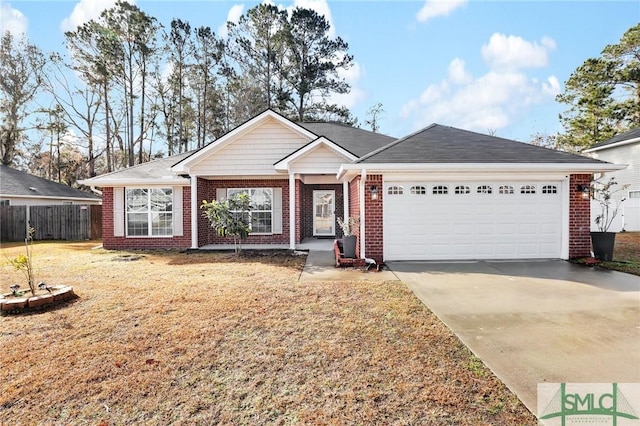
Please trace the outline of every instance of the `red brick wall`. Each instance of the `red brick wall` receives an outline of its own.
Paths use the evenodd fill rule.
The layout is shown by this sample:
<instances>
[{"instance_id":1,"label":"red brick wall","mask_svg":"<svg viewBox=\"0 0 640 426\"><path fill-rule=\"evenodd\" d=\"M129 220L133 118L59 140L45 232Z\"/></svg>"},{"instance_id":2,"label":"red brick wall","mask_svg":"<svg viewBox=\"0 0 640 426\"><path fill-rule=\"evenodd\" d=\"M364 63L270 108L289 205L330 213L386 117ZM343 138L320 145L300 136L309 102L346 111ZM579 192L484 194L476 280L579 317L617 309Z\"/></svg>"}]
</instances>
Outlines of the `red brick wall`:
<instances>
[{"instance_id":1,"label":"red brick wall","mask_svg":"<svg viewBox=\"0 0 640 426\"><path fill-rule=\"evenodd\" d=\"M349 215L352 217L356 216L360 216L360 208L359 189L361 177L358 177L349 182ZM356 246L356 256L359 257L360 255L360 245L359 241L360 229L359 227L352 233L358 237L358 242Z\"/></svg>"},{"instance_id":2,"label":"red brick wall","mask_svg":"<svg viewBox=\"0 0 640 426\"><path fill-rule=\"evenodd\" d=\"M590 256L591 249L590 228L590 199L584 199L582 194L577 189L578 185L590 185L593 176L590 174L575 174L570 176L569 190L570 194L569 219L569 258L573 258Z\"/></svg>"},{"instance_id":3,"label":"red brick wall","mask_svg":"<svg viewBox=\"0 0 640 426\"><path fill-rule=\"evenodd\" d=\"M284 180L207 180L198 179L198 205L201 204L202 199L211 200L216 199L216 189L221 188L282 188L282 234L264 235L256 235L252 234L242 243L249 244L289 244L289 183L288 179ZM203 217L199 221L199 245L218 244L233 244L233 237L220 237L211 227L209 221Z\"/></svg>"},{"instance_id":4,"label":"red brick wall","mask_svg":"<svg viewBox=\"0 0 640 426\"><path fill-rule=\"evenodd\" d=\"M367 258L372 258L380 264L383 260L383 198L382 175L369 175L366 180L365 187L365 206L364 210L365 230L365 254ZM372 200L371 195L371 186L377 186L378 190L378 196L377 200Z\"/></svg>"},{"instance_id":5,"label":"red brick wall","mask_svg":"<svg viewBox=\"0 0 640 426\"><path fill-rule=\"evenodd\" d=\"M103 247L106 249L154 249L167 248L182 249L191 247L191 195L189 187L183 187L183 236L177 237L156 237L150 238L140 237L130 238L113 236L114 223L113 222L113 187L105 187L103 190L103 213L102 217L103 225Z\"/></svg>"}]
</instances>

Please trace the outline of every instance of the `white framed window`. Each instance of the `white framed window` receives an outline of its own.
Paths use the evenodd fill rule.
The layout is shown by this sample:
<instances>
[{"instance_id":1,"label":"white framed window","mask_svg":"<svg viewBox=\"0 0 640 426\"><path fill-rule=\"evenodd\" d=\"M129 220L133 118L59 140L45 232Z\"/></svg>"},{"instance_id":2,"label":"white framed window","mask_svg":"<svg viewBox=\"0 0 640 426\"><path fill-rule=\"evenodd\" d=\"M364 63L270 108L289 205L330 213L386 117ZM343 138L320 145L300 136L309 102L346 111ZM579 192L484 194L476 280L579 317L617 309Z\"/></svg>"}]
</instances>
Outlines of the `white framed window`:
<instances>
[{"instance_id":1,"label":"white framed window","mask_svg":"<svg viewBox=\"0 0 640 426\"><path fill-rule=\"evenodd\" d=\"M227 188L227 198L241 193L245 193L249 195L252 209L249 214L250 216L250 226L253 234L269 234L273 233L273 188Z\"/></svg>"},{"instance_id":2,"label":"white framed window","mask_svg":"<svg viewBox=\"0 0 640 426\"><path fill-rule=\"evenodd\" d=\"M490 185L479 185L478 187L477 185L476 192L478 194L492 194L492 186Z\"/></svg>"},{"instance_id":3,"label":"white framed window","mask_svg":"<svg viewBox=\"0 0 640 426\"><path fill-rule=\"evenodd\" d=\"M535 194L536 192L536 186L534 185L522 185L520 188L520 193L523 194Z\"/></svg>"},{"instance_id":4,"label":"white framed window","mask_svg":"<svg viewBox=\"0 0 640 426\"><path fill-rule=\"evenodd\" d=\"M410 189L410 193L413 195L424 195L427 193L426 188L426 187L418 185L414 186L413 185Z\"/></svg>"},{"instance_id":5,"label":"white framed window","mask_svg":"<svg viewBox=\"0 0 640 426\"><path fill-rule=\"evenodd\" d=\"M445 185L437 185L432 188L432 193L435 195L441 195L448 194L448 187Z\"/></svg>"},{"instance_id":6,"label":"white framed window","mask_svg":"<svg viewBox=\"0 0 640 426\"><path fill-rule=\"evenodd\" d=\"M470 194L470 187L466 185L457 185L454 190L455 194Z\"/></svg>"},{"instance_id":7,"label":"white framed window","mask_svg":"<svg viewBox=\"0 0 640 426\"><path fill-rule=\"evenodd\" d=\"M558 190L556 185L544 185L542 188L542 194L557 194Z\"/></svg>"},{"instance_id":8,"label":"white framed window","mask_svg":"<svg viewBox=\"0 0 640 426\"><path fill-rule=\"evenodd\" d=\"M640 190L631 190L633 191L629 191L628 196L630 198L640 198Z\"/></svg>"},{"instance_id":9,"label":"white framed window","mask_svg":"<svg viewBox=\"0 0 640 426\"><path fill-rule=\"evenodd\" d=\"M389 186L387 191L388 195L401 195L404 193L404 189L402 186L398 185L393 185L395 186Z\"/></svg>"},{"instance_id":10,"label":"white framed window","mask_svg":"<svg viewBox=\"0 0 640 426\"><path fill-rule=\"evenodd\" d=\"M126 235L130 237L159 236L172 236L173 232L173 200L171 188L130 188L126 190Z\"/></svg>"},{"instance_id":11,"label":"white framed window","mask_svg":"<svg viewBox=\"0 0 640 426\"><path fill-rule=\"evenodd\" d=\"M2 199L4 200L0 200L0 206L9 206L10 204L10 200L6 199Z\"/></svg>"},{"instance_id":12,"label":"white framed window","mask_svg":"<svg viewBox=\"0 0 640 426\"><path fill-rule=\"evenodd\" d=\"M501 185L499 188L498 193L501 194L514 194L514 187L511 185Z\"/></svg>"}]
</instances>

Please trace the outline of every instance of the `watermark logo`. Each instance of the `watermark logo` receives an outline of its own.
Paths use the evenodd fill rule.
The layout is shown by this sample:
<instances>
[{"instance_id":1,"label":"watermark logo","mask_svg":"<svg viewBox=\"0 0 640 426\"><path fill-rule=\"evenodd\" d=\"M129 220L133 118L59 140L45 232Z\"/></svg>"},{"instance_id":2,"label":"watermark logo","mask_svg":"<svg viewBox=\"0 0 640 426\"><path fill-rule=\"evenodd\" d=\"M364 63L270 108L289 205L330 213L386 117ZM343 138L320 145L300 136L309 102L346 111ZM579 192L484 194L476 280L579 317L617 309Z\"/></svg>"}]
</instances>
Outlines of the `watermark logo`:
<instances>
[{"instance_id":1,"label":"watermark logo","mask_svg":"<svg viewBox=\"0 0 640 426\"><path fill-rule=\"evenodd\" d=\"M544 426L588 425L640 426L640 383L633 384L615 383L540 383L538 387L538 418Z\"/></svg>"}]
</instances>

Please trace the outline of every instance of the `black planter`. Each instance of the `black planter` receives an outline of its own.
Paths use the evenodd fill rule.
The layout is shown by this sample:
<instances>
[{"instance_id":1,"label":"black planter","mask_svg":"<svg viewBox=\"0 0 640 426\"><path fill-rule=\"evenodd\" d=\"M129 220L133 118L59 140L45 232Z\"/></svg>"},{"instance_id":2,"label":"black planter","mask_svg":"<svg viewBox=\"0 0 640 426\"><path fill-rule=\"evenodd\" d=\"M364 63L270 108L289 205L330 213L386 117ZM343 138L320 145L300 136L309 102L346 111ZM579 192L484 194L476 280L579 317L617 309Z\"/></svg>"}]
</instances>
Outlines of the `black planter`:
<instances>
[{"instance_id":1,"label":"black planter","mask_svg":"<svg viewBox=\"0 0 640 426\"><path fill-rule=\"evenodd\" d=\"M613 254L615 241L615 237L616 233L612 232L591 232L591 236L592 246L595 258L602 261L611 261L613 258Z\"/></svg>"},{"instance_id":2,"label":"black planter","mask_svg":"<svg viewBox=\"0 0 640 426\"><path fill-rule=\"evenodd\" d=\"M357 237L355 236L344 236L343 239L343 256L346 258L355 258L356 256L356 249Z\"/></svg>"}]
</instances>

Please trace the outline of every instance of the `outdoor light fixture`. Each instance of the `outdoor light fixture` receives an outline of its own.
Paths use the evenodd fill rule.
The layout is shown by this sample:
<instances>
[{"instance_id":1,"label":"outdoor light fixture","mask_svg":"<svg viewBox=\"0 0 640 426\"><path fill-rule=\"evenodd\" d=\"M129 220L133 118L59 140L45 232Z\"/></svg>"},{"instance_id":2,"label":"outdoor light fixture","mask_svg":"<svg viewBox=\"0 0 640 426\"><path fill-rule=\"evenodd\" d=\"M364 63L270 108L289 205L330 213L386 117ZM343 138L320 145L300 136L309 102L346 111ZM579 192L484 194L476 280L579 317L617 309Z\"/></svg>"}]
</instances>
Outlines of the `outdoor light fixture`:
<instances>
[{"instance_id":1,"label":"outdoor light fixture","mask_svg":"<svg viewBox=\"0 0 640 426\"><path fill-rule=\"evenodd\" d=\"M581 193L583 199L588 199L590 195L590 186L588 185L578 184L577 187L577 191Z\"/></svg>"},{"instance_id":2,"label":"outdoor light fixture","mask_svg":"<svg viewBox=\"0 0 640 426\"><path fill-rule=\"evenodd\" d=\"M377 200L378 198L378 187L377 185L373 185L370 187L371 199L373 200Z\"/></svg>"}]
</instances>

